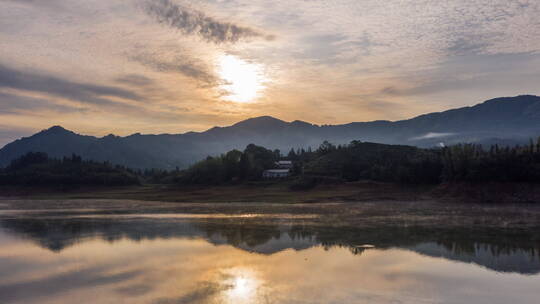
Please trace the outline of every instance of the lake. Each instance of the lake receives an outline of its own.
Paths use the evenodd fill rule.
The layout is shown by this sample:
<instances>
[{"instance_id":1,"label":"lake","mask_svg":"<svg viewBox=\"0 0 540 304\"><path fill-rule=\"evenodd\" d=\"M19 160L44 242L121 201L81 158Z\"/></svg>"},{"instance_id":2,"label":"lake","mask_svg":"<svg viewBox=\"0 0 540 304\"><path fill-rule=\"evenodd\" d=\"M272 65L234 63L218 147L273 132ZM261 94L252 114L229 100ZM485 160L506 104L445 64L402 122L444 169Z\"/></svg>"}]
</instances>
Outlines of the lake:
<instances>
[{"instance_id":1,"label":"lake","mask_svg":"<svg viewBox=\"0 0 540 304\"><path fill-rule=\"evenodd\" d=\"M0 212L0 303L323 303L537 303L540 296L540 253L537 230L481 228L433 228L387 225L363 227L337 226L322 224L314 219L322 215L306 213L259 214L255 213L177 213L173 209L105 211L99 208L64 208L60 206L38 209L11 208L4 206Z\"/></svg>"}]
</instances>

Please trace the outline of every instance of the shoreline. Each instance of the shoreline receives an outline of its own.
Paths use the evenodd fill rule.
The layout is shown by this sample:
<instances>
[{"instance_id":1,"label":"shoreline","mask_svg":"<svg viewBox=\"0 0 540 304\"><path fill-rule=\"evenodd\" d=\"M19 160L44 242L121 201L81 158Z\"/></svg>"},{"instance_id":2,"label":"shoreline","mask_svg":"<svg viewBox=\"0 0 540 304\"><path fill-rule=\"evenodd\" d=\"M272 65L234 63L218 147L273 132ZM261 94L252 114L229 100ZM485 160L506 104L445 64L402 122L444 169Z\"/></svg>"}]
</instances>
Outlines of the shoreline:
<instances>
[{"instance_id":1,"label":"shoreline","mask_svg":"<svg viewBox=\"0 0 540 304\"><path fill-rule=\"evenodd\" d=\"M378 227L422 227L435 229L454 228L480 229L485 228L520 229L540 228L540 204L529 203L483 204L436 197L439 189L432 187L404 187L392 184L363 182L354 184L325 186L307 191L285 191L282 185L267 185L263 187L250 185L178 188L172 188L152 186L131 187L116 189L86 189L82 191L58 193L36 193L24 196L0 196L0 216L10 216L6 210L26 210L25 216L50 212L46 216L54 214L58 216L76 216L80 213L90 212L91 216L116 216L151 217L155 214L193 214L200 215L223 214L236 216L224 221L255 222L259 224L276 222L300 222L307 225L317 225L333 227L373 228ZM236 215L249 215L240 218ZM286 214L294 216L279 216Z\"/></svg>"},{"instance_id":2,"label":"shoreline","mask_svg":"<svg viewBox=\"0 0 540 304\"><path fill-rule=\"evenodd\" d=\"M331 184L322 184L307 190L290 190L290 184L286 181L269 183L265 182L225 185L197 185L147 184L133 186L103 187L84 186L69 188L32 187L26 186L15 187L9 186L0 186L0 200L17 198L24 199L132 199L136 200L184 203L246 203L250 202L267 203L286 203L290 204L307 203L336 202L391 201L411 201L434 200L452 203L480 203L499 204L540 203L540 184L528 183L449 183L434 185L418 185L365 181Z\"/></svg>"},{"instance_id":3,"label":"shoreline","mask_svg":"<svg viewBox=\"0 0 540 304\"><path fill-rule=\"evenodd\" d=\"M113 187L82 187L67 189L59 189L28 187L0 187L0 199L128 199L151 201L183 203L247 203L251 202L264 203L285 203L289 204L385 200L400 200L412 201L430 199L430 192L434 190L433 186L405 185L365 181L363 182L346 183L327 185L320 185L308 190L289 190L289 183L257 183L230 185L206 186L185 186L154 184L150 184L135 186Z\"/></svg>"}]
</instances>

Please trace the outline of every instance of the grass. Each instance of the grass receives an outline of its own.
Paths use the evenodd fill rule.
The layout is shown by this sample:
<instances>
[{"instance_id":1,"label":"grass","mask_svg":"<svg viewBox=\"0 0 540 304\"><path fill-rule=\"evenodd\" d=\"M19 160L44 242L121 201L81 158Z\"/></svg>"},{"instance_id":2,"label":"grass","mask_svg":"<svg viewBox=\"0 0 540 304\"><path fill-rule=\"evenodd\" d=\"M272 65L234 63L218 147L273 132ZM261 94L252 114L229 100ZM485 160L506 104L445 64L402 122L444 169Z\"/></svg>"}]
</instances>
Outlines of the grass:
<instances>
[{"instance_id":1,"label":"grass","mask_svg":"<svg viewBox=\"0 0 540 304\"><path fill-rule=\"evenodd\" d=\"M16 197L32 199L132 199L150 201L184 202L219 203L242 202L287 203L306 203L379 200L417 200L424 196L430 187L408 187L385 183L365 182L357 182L334 185L321 185L309 190L301 191L291 191L287 183L257 183L221 186L195 186L149 185L107 188L83 188L64 190L57 190L34 188L17 188L3 189L4 197Z\"/></svg>"}]
</instances>

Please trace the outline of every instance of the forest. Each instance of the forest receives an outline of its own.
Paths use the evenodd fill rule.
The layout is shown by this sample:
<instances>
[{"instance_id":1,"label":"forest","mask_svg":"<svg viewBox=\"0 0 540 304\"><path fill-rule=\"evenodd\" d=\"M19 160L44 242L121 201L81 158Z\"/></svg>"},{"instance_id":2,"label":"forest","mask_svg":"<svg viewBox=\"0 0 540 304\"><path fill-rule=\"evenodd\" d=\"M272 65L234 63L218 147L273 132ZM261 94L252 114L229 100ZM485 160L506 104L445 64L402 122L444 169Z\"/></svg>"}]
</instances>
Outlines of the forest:
<instances>
[{"instance_id":1,"label":"forest","mask_svg":"<svg viewBox=\"0 0 540 304\"><path fill-rule=\"evenodd\" d=\"M531 141L527 146L501 147L494 145L486 149L482 145L470 144L462 144L446 147L423 149L410 146L381 144L357 141L353 141L346 145L334 145L325 141L316 150L292 149L284 156L277 150L273 151L250 144L243 152L234 150L220 156L208 158L195 164L188 169L177 173L174 178L177 183L186 184L222 184L246 181L260 180L262 171L273 167L275 161L282 159L292 160L293 164L291 180L295 182L292 187L305 188L320 183L366 180L400 183L419 184L435 184L449 182L540 182L540 138L535 142Z\"/></svg>"},{"instance_id":2,"label":"forest","mask_svg":"<svg viewBox=\"0 0 540 304\"><path fill-rule=\"evenodd\" d=\"M363 142L356 140L344 145L335 145L327 141L323 142L317 149L291 149L287 154L252 144L248 145L243 151L233 150L218 156L210 156L184 170L177 169L170 171L156 169L134 170L121 166L86 160L82 160L80 156L74 155L60 159L53 159L41 152L31 152L11 162L9 166L0 170L0 185L96 185L109 186L130 185L142 183L189 185L222 185L261 181L263 171L274 168L277 160L292 160L291 175L284 179L266 182L289 181L291 189L307 189L321 183L337 183L364 180L409 184L433 184L463 182L540 182L540 138L535 142L531 140L529 145L509 147L501 147L494 145L487 148L474 144L463 144L427 149L401 145L391 145Z\"/></svg>"},{"instance_id":3,"label":"forest","mask_svg":"<svg viewBox=\"0 0 540 304\"><path fill-rule=\"evenodd\" d=\"M85 160L76 155L59 159L50 158L46 153L40 152L30 152L12 161L6 168L0 169L0 185L35 186L78 186L83 185L110 186L133 185L139 183L139 179L136 173L129 169L119 166L114 166L107 162L103 163Z\"/></svg>"}]
</instances>

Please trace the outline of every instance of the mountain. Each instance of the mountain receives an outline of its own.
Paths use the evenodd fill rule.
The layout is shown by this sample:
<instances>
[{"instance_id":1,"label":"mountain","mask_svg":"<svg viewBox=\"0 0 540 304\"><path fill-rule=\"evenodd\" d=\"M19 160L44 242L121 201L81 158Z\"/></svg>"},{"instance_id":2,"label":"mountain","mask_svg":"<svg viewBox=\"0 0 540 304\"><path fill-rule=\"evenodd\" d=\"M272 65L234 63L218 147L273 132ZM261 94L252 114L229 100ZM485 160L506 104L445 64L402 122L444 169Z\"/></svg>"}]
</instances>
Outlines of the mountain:
<instances>
[{"instance_id":1,"label":"mountain","mask_svg":"<svg viewBox=\"0 0 540 304\"><path fill-rule=\"evenodd\" d=\"M540 96L522 95L522 96L491 99L475 106L422 115L411 119L392 122L388 121L356 122L339 125L316 125L301 121L286 122L269 116L248 119L227 127L215 127L203 132L191 132L180 134L142 135L138 133L124 137L109 135L101 138L76 134L59 126L55 126L31 136L14 141L0 149L0 166L6 166L12 160L30 151L46 152L53 157L61 157L74 153L80 155L85 159L110 162L136 168L160 168L171 169L177 167L184 168L209 155L215 155L234 149L243 149L247 144L252 143L274 149L279 149L285 153L292 147L297 148L317 147L324 139L337 144L357 140L393 144L402 144L429 147L443 143L447 145L462 142L471 142L483 144L497 143L511 145L528 142L529 139L540 136Z\"/></svg>"}]
</instances>

